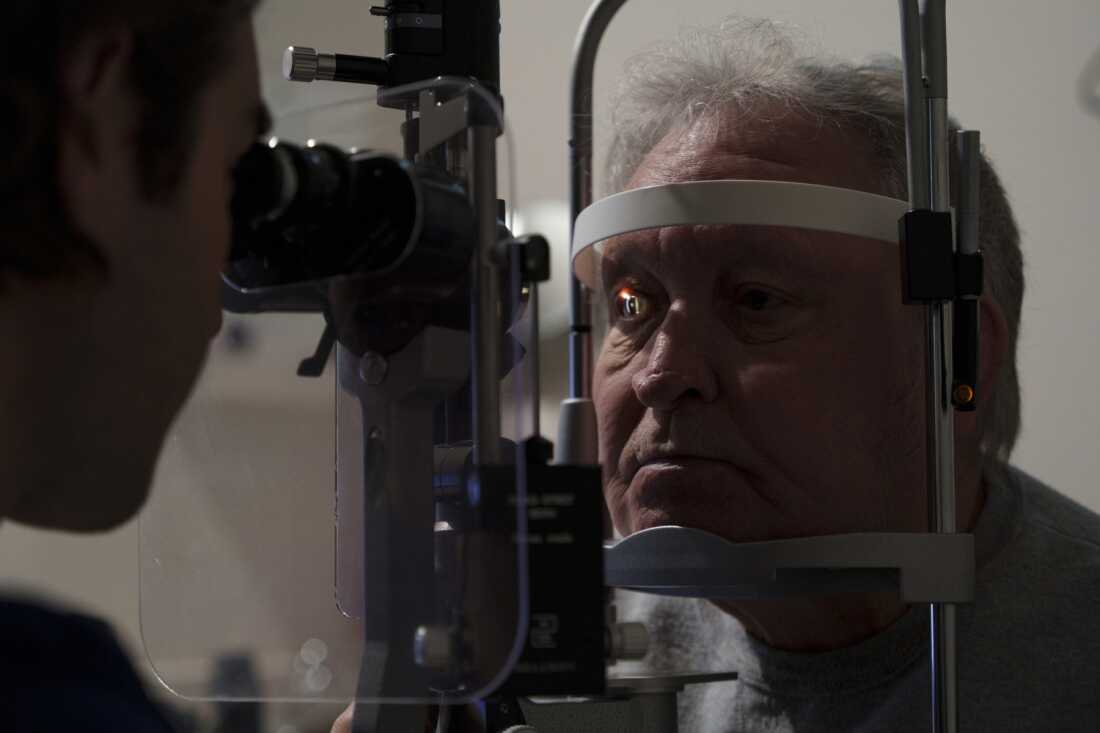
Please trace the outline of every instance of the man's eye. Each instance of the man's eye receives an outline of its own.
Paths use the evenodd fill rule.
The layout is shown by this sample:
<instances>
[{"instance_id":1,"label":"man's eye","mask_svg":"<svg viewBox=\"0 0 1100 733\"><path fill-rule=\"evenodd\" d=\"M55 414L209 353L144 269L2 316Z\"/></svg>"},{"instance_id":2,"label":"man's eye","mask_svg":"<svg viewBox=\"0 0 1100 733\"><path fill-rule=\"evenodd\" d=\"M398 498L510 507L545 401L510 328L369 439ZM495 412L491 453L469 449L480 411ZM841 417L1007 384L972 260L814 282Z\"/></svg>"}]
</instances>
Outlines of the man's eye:
<instances>
[{"instance_id":1,"label":"man's eye","mask_svg":"<svg viewBox=\"0 0 1100 733\"><path fill-rule=\"evenodd\" d=\"M785 303L784 299L769 291L758 288L750 288L743 291L737 299L737 305L753 312L762 312L774 309L781 306Z\"/></svg>"},{"instance_id":2,"label":"man's eye","mask_svg":"<svg viewBox=\"0 0 1100 733\"><path fill-rule=\"evenodd\" d=\"M630 288L620 288L615 295L614 314L618 319L633 321L641 320L647 317L652 311L652 305L648 297Z\"/></svg>"}]
</instances>

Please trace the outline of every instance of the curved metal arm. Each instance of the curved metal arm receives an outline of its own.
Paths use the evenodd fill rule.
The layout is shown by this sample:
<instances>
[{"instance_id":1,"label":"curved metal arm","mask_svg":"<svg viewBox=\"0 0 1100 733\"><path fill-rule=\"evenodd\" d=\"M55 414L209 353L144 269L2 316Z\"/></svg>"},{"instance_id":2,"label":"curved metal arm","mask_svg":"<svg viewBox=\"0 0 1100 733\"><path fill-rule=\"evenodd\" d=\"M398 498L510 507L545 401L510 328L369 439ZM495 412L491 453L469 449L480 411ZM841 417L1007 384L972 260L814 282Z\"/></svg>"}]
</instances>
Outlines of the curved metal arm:
<instances>
[{"instance_id":1,"label":"curved metal arm","mask_svg":"<svg viewBox=\"0 0 1100 733\"><path fill-rule=\"evenodd\" d=\"M593 159L593 99L594 73L596 57L605 32L618 11L629 0L601 0L592 7L584 19L581 32L574 50L571 84L570 135L570 236L577 217L593 201L592 167ZM570 399L589 399L591 395L592 340L591 335L591 308L581 283L574 276L571 281L570 374Z\"/></svg>"},{"instance_id":2,"label":"curved metal arm","mask_svg":"<svg viewBox=\"0 0 1100 733\"><path fill-rule=\"evenodd\" d=\"M570 171L570 242L577 217L593 200L592 170L593 156L593 95L595 59L605 32L615 15L628 0L599 0L585 17L574 51L571 83L569 163ZM562 404L558 441L558 461L565 464L592 465L598 464L596 415L592 401L592 381L593 349L591 328L591 306L583 285L571 273L570 278L569 388L569 397Z\"/></svg>"}]
</instances>

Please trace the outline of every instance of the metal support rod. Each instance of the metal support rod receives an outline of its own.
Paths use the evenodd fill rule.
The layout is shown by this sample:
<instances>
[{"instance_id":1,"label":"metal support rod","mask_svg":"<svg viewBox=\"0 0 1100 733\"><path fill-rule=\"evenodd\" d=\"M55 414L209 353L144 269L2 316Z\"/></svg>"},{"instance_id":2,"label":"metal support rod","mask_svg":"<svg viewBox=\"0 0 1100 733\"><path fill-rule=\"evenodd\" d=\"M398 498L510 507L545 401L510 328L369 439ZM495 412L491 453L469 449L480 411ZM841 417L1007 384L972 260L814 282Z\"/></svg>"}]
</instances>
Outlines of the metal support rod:
<instances>
[{"instance_id":1,"label":"metal support rod","mask_svg":"<svg viewBox=\"0 0 1100 733\"><path fill-rule=\"evenodd\" d=\"M980 299L981 279L973 283L974 262L980 263L980 185L981 169L980 134L976 131L960 131L955 135L957 168L956 231L956 248L960 258L960 276L960 290L955 301L953 315L954 343L952 389L952 398L957 409L972 411L978 398L980 362L980 330L981 312Z\"/></svg>"},{"instance_id":2,"label":"metal support rod","mask_svg":"<svg viewBox=\"0 0 1100 733\"><path fill-rule=\"evenodd\" d=\"M581 32L574 50L571 84L570 145L570 236L577 217L593 200L592 170L593 166L593 93L595 61L603 36L614 17L627 0L603 0L592 7L583 21ZM591 330L591 306L581 283L573 276L571 282L571 320L569 350L570 399L587 399L591 397L591 387L593 350Z\"/></svg>"},{"instance_id":3,"label":"metal support rod","mask_svg":"<svg viewBox=\"0 0 1100 733\"><path fill-rule=\"evenodd\" d=\"M499 384L500 374L501 336L499 328L500 296L495 256L498 234L497 221L496 140L499 130L490 126L475 126L468 131L468 149L472 200L478 223L478 251L472 264L475 299L471 321L474 334L474 346L472 350L473 398L475 433L475 462L480 465L498 464L501 458L500 451L501 424Z\"/></svg>"},{"instance_id":4,"label":"metal support rod","mask_svg":"<svg viewBox=\"0 0 1100 733\"><path fill-rule=\"evenodd\" d=\"M927 379L929 500L930 532L952 533L957 532L954 439L954 411L950 393L952 375L952 307L950 303L936 303L928 306L927 327L928 346ZM930 209L940 212L950 211L950 160L954 150L949 135L947 100L947 68L945 0L927 0L923 7L922 20L929 143L929 177ZM956 609L953 604L933 603L930 609L933 727L934 733L956 733L958 724L957 697Z\"/></svg>"},{"instance_id":5,"label":"metal support rod","mask_svg":"<svg viewBox=\"0 0 1100 733\"><path fill-rule=\"evenodd\" d=\"M929 98L941 98L946 99L948 95L945 0L922 0L922 14L924 37L925 61L924 74L927 82Z\"/></svg>"},{"instance_id":6,"label":"metal support rod","mask_svg":"<svg viewBox=\"0 0 1100 733\"><path fill-rule=\"evenodd\" d=\"M980 134L976 129L957 132L956 139L959 166L958 175L959 184L956 211L958 222L958 234L957 249L960 254L975 254L980 250L979 231L980 191Z\"/></svg>"},{"instance_id":7,"label":"metal support rod","mask_svg":"<svg viewBox=\"0 0 1100 733\"><path fill-rule=\"evenodd\" d=\"M948 139L945 0L927 0L923 15L917 0L900 0L907 124L909 194L911 209L950 210L949 164L950 147ZM927 306L926 337L927 488L930 532L956 532L953 413L949 392L951 375L951 305L944 302ZM930 604L930 650L932 685L932 728L935 733L954 733L957 729L957 691L955 606L948 604Z\"/></svg>"},{"instance_id":8,"label":"metal support rod","mask_svg":"<svg viewBox=\"0 0 1100 733\"><path fill-rule=\"evenodd\" d=\"M928 97L928 106L930 145L930 165L931 207L933 211L946 212L951 211L950 182L950 163L954 150L949 130L947 104L947 99L939 97Z\"/></svg>"},{"instance_id":9,"label":"metal support rod","mask_svg":"<svg viewBox=\"0 0 1100 733\"><path fill-rule=\"evenodd\" d=\"M930 473L929 500L931 531L938 533L955 532L955 512L953 408L948 394L951 374L950 304L941 303L928 306L926 325L928 360L928 469ZM933 603L930 607L930 653L932 684L933 733L955 733L957 726L956 609L952 603Z\"/></svg>"},{"instance_id":10,"label":"metal support rod","mask_svg":"<svg viewBox=\"0 0 1100 733\"><path fill-rule=\"evenodd\" d=\"M917 0L899 0L902 38L903 68L906 108L906 123L908 154L908 190L911 209L927 209L931 206L928 147L929 143L927 110L923 77L921 17Z\"/></svg>"},{"instance_id":11,"label":"metal support rod","mask_svg":"<svg viewBox=\"0 0 1100 733\"><path fill-rule=\"evenodd\" d=\"M954 410L949 391L953 374L952 361L951 303L937 303L929 306L928 407L930 416L929 437L931 441L928 464L931 474L929 484L930 531L941 533L957 532L954 441ZM954 148L949 137L947 102L945 98L928 98L931 209L940 212L950 212L950 161Z\"/></svg>"},{"instance_id":12,"label":"metal support rod","mask_svg":"<svg viewBox=\"0 0 1100 733\"><path fill-rule=\"evenodd\" d=\"M529 392L531 403L531 437L537 437L541 435L541 427L540 414L541 410L540 395L541 391L540 368L539 285L536 281L529 284L530 289L527 308L529 326L527 352L526 357L531 365L526 371L529 381Z\"/></svg>"}]
</instances>

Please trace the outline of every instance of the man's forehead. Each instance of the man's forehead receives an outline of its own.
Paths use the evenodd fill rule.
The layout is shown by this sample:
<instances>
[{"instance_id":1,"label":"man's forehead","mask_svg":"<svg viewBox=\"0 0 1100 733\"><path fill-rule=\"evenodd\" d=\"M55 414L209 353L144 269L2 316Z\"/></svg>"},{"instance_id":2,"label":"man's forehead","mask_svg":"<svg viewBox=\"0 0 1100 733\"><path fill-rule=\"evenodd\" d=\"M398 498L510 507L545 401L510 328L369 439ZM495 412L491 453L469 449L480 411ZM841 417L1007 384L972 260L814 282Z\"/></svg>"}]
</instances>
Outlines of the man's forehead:
<instances>
[{"instance_id":1,"label":"man's forehead","mask_svg":"<svg viewBox=\"0 0 1100 733\"><path fill-rule=\"evenodd\" d=\"M877 192L880 186L870 154L856 134L803 113L784 110L773 113L758 109L751 118L733 111L700 119L670 132L644 157L627 189L692 181L733 179L791 181ZM613 237L600 246L606 265L658 266L665 260L719 256L723 265L767 262L791 269L839 266L852 255L853 239L881 248L881 243L845 235L786 227L764 226L708 225L642 230Z\"/></svg>"},{"instance_id":2,"label":"man's forehead","mask_svg":"<svg viewBox=\"0 0 1100 733\"><path fill-rule=\"evenodd\" d=\"M637 231L617 236L606 241L603 248L602 261L606 273L612 273L620 267L638 267L656 271L682 261L691 262L696 266L721 269L762 265L778 267L792 272L816 270L838 257L839 235L785 227L726 225L682 226Z\"/></svg>"},{"instance_id":3,"label":"man's forehead","mask_svg":"<svg viewBox=\"0 0 1100 733\"><path fill-rule=\"evenodd\" d=\"M783 108L775 111L757 108L751 116L732 109L707 115L673 129L644 157L627 186L632 188L690 181L733 179L794 181L876 192L880 189L869 149L855 133L817 117Z\"/></svg>"}]
</instances>

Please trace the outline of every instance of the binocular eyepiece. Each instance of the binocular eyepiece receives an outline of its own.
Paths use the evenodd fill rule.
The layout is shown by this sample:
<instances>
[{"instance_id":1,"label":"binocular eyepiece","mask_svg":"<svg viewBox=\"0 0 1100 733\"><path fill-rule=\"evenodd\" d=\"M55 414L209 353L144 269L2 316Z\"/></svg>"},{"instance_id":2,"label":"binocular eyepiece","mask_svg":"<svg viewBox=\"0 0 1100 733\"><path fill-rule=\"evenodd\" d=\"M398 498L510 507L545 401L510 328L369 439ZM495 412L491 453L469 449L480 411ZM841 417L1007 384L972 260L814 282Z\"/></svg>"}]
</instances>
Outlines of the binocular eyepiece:
<instances>
[{"instance_id":1,"label":"binocular eyepiece","mask_svg":"<svg viewBox=\"0 0 1100 733\"><path fill-rule=\"evenodd\" d=\"M234 240L224 279L240 295L265 293L263 310L303 310L299 307L278 308L278 292L302 291L302 287L341 277L353 277L373 281L372 290L381 295L391 283L407 298L433 300L448 296L467 268L476 242L476 221L463 184L435 170L415 167L405 160L375 152L347 152L334 146L311 143L304 147L274 140L256 144L244 157L236 170L236 191L232 205Z\"/></svg>"}]
</instances>

